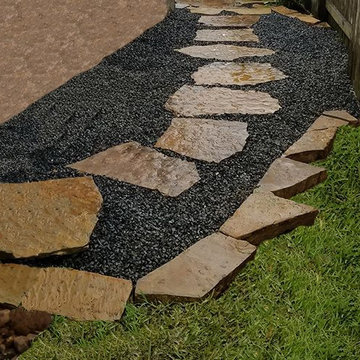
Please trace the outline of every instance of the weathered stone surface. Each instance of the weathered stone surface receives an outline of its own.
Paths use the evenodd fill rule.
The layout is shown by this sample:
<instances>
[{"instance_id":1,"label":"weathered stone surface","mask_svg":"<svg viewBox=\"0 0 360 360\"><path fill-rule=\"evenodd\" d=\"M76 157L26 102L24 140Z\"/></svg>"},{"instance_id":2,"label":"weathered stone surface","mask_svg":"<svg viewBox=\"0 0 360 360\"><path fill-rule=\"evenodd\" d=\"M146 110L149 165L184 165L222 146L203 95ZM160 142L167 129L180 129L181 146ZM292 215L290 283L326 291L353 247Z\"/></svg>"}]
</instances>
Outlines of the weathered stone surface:
<instances>
[{"instance_id":1,"label":"weathered stone surface","mask_svg":"<svg viewBox=\"0 0 360 360\"><path fill-rule=\"evenodd\" d=\"M219 233L215 233L199 241L174 259L142 278L138 282L136 288L136 295L139 299L143 295L150 300L155 299L165 301L177 300L186 301L192 301L199 300L213 292L215 296L220 294L231 281L242 266L254 256L256 247L245 241L237 240Z\"/></svg>"},{"instance_id":2,"label":"weathered stone surface","mask_svg":"<svg viewBox=\"0 0 360 360\"><path fill-rule=\"evenodd\" d=\"M280 14L288 16L287 15L298 13L296 10L290 9L284 6L276 6L271 8L272 10L273 11Z\"/></svg>"},{"instance_id":3,"label":"weathered stone surface","mask_svg":"<svg viewBox=\"0 0 360 360\"><path fill-rule=\"evenodd\" d=\"M334 110L332 111L327 111L323 113L323 115L343 120L348 122L350 126L351 125L359 125L360 121L351 115L346 111L342 110Z\"/></svg>"},{"instance_id":4,"label":"weathered stone surface","mask_svg":"<svg viewBox=\"0 0 360 360\"><path fill-rule=\"evenodd\" d=\"M253 15L243 16L200 16L199 23L209 26L214 27L249 27L255 24L260 18L261 16Z\"/></svg>"},{"instance_id":5,"label":"weathered stone surface","mask_svg":"<svg viewBox=\"0 0 360 360\"><path fill-rule=\"evenodd\" d=\"M193 116L209 114L232 114L236 113L249 114L266 114L273 113L280 109L279 101L273 98L268 94L263 92L235 90L220 87L208 88L200 86L191 86L185 85L169 98L165 106L167 110L173 111L176 114L182 116Z\"/></svg>"},{"instance_id":6,"label":"weathered stone surface","mask_svg":"<svg viewBox=\"0 0 360 360\"><path fill-rule=\"evenodd\" d=\"M254 34L252 29L202 29L197 31L197 35L196 36L195 41L218 42L259 42L258 37Z\"/></svg>"},{"instance_id":7,"label":"weathered stone surface","mask_svg":"<svg viewBox=\"0 0 360 360\"><path fill-rule=\"evenodd\" d=\"M271 81L280 80L286 78L287 76L279 70L273 67L268 63L233 63L215 62L208 65L203 66L196 72L192 76L196 84L201 85L254 85L259 83L263 83Z\"/></svg>"},{"instance_id":8,"label":"weathered stone surface","mask_svg":"<svg viewBox=\"0 0 360 360\"><path fill-rule=\"evenodd\" d=\"M326 22L321 22L316 24L315 23L314 27L325 28L331 28L331 26Z\"/></svg>"},{"instance_id":9,"label":"weathered stone surface","mask_svg":"<svg viewBox=\"0 0 360 360\"><path fill-rule=\"evenodd\" d=\"M320 130L309 130L296 142L285 152L284 156L291 159L307 163L326 158L332 149L336 134L338 128L334 127L331 127L326 129Z\"/></svg>"},{"instance_id":10,"label":"weathered stone surface","mask_svg":"<svg viewBox=\"0 0 360 360\"><path fill-rule=\"evenodd\" d=\"M337 128L343 126L348 125L348 122L344 120L339 119L327 116L321 115L320 117L315 120L315 121L308 130L322 130L327 129L332 127L336 127Z\"/></svg>"},{"instance_id":11,"label":"weathered stone surface","mask_svg":"<svg viewBox=\"0 0 360 360\"><path fill-rule=\"evenodd\" d=\"M246 140L248 136L247 130L247 124L235 121L224 121L218 120L177 118L172 121L171 125L158 141L155 146L161 148L168 149L186 156L205 161L212 162L218 162L242 150L245 145Z\"/></svg>"},{"instance_id":12,"label":"weathered stone surface","mask_svg":"<svg viewBox=\"0 0 360 360\"><path fill-rule=\"evenodd\" d=\"M70 165L69 166L83 172L107 176L121 181L159 191L165 195L175 197L192 186L200 179L195 164L175 158L166 156L155 150L141 145L135 142L129 142L108 149L92 156L86 159Z\"/></svg>"},{"instance_id":13,"label":"weathered stone surface","mask_svg":"<svg viewBox=\"0 0 360 360\"><path fill-rule=\"evenodd\" d=\"M182 0L179 2L184 3L192 6L199 7L211 7L222 8L225 6L233 5L234 1L235 0Z\"/></svg>"},{"instance_id":14,"label":"weathered stone surface","mask_svg":"<svg viewBox=\"0 0 360 360\"><path fill-rule=\"evenodd\" d=\"M236 13L240 15L261 15L270 14L271 12L271 7L265 6L259 6L255 7L255 6L251 8L246 7L232 8L227 8L226 11L232 12Z\"/></svg>"},{"instance_id":15,"label":"weathered stone surface","mask_svg":"<svg viewBox=\"0 0 360 360\"><path fill-rule=\"evenodd\" d=\"M300 13L294 13L287 15L290 17L295 18L309 25L313 25L319 23L320 21L320 20L316 18L311 15L304 14Z\"/></svg>"},{"instance_id":16,"label":"weathered stone surface","mask_svg":"<svg viewBox=\"0 0 360 360\"><path fill-rule=\"evenodd\" d=\"M21 303L26 310L33 310L66 316L79 320L116 320L120 318L132 290L132 285L131 281L80 271L61 268L34 268L22 265L8 264L0 264L0 303L6 303L17 306Z\"/></svg>"},{"instance_id":17,"label":"weathered stone surface","mask_svg":"<svg viewBox=\"0 0 360 360\"><path fill-rule=\"evenodd\" d=\"M216 15L220 13L226 9L221 8L203 7L189 7L190 12L195 14L214 15Z\"/></svg>"},{"instance_id":18,"label":"weathered stone surface","mask_svg":"<svg viewBox=\"0 0 360 360\"><path fill-rule=\"evenodd\" d=\"M260 187L257 191L271 191L276 195L285 198L289 198L310 188L320 183L327 178L326 169L320 167L316 167L311 165L285 158L279 158L274 161L267 172L259 183Z\"/></svg>"},{"instance_id":19,"label":"weathered stone surface","mask_svg":"<svg viewBox=\"0 0 360 360\"><path fill-rule=\"evenodd\" d=\"M245 240L253 244L258 245L262 240L270 239L299 226L308 226L313 224L318 213L316 209L306 205L300 204L290 200L281 198L270 192L259 192L251 195L236 211L233 216L224 223L220 229L221 232L234 238Z\"/></svg>"},{"instance_id":20,"label":"weathered stone surface","mask_svg":"<svg viewBox=\"0 0 360 360\"><path fill-rule=\"evenodd\" d=\"M21 258L50 255L54 254L59 255L73 252L83 248L88 245L90 236L97 221L97 214L101 206L102 198L91 177L82 177L17 184L0 184L0 201L2 205L0 209L0 257L8 257Z\"/></svg>"},{"instance_id":21,"label":"weathered stone surface","mask_svg":"<svg viewBox=\"0 0 360 360\"><path fill-rule=\"evenodd\" d=\"M213 59L224 60L229 61L244 57L267 56L275 54L273 50L262 48L256 48L241 46L221 44L212 44L214 45L194 46L190 46L185 48L179 49L177 51L190 56L195 57L209 59Z\"/></svg>"}]
</instances>

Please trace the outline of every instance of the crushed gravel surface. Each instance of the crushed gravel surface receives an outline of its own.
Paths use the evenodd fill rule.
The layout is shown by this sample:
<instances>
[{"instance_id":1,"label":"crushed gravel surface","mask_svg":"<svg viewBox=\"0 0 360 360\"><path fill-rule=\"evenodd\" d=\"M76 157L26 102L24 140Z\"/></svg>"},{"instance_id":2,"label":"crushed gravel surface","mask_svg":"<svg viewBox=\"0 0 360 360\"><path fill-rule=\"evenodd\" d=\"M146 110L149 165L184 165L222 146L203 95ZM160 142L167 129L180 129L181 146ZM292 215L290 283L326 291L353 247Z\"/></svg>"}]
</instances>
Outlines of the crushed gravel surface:
<instances>
[{"instance_id":1,"label":"crushed gravel surface","mask_svg":"<svg viewBox=\"0 0 360 360\"><path fill-rule=\"evenodd\" d=\"M163 197L160 193L100 176L93 176L104 200L98 223L92 235L89 250L74 255L27 261L30 265L63 266L136 280L174 257L200 239L217 230L253 190L272 162L297 140L323 111L344 108L357 117L360 113L347 73L347 52L333 30L310 27L297 20L274 14L263 16L253 29L260 39L260 44L240 44L258 47L266 47L278 51L274 56L240 59L236 61L268 62L290 76L283 80L240 88L265 91L279 99L282 109L272 115L236 115L216 116L211 118L248 122L249 138L243 151L217 164L195 161L202 180L176 198ZM198 15L191 14L186 10L176 10L162 22L125 47L105 59L96 67L79 75L41 99L0 127L0 182L20 182L79 176L77 172L65 166L116 145L129 141L136 141L146 146L153 146L171 123L172 115L163 108L168 97L185 84L194 84L190 76L200 67L213 61L194 58L172 50L194 44ZM170 151L161 151L166 154L187 159Z\"/></svg>"}]
</instances>

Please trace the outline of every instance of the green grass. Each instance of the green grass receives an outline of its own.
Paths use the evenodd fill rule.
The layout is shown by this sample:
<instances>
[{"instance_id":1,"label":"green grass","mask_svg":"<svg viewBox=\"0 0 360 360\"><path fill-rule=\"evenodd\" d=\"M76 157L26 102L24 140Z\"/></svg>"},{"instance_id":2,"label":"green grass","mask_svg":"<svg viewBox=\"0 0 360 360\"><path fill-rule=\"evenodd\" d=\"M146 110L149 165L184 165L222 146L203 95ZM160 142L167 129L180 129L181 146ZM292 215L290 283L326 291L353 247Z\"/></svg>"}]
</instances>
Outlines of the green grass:
<instances>
[{"instance_id":1,"label":"green grass","mask_svg":"<svg viewBox=\"0 0 360 360\"><path fill-rule=\"evenodd\" d=\"M260 246L255 261L251 262L238 276L228 291L218 300L210 299L198 304L176 305L128 305L126 314L120 323L107 323L103 322L81 323L57 317L49 332L43 333L20 359L128 360L141 359L161 360L168 359L204 360L219 359L258 359L283 360L360 359L360 160L360 128L342 128L339 132L332 155L321 164L328 169L329 176L326 182L307 192L297 196L296 200L319 208L321 212L314 227L300 228L290 233L264 243Z\"/></svg>"}]
</instances>

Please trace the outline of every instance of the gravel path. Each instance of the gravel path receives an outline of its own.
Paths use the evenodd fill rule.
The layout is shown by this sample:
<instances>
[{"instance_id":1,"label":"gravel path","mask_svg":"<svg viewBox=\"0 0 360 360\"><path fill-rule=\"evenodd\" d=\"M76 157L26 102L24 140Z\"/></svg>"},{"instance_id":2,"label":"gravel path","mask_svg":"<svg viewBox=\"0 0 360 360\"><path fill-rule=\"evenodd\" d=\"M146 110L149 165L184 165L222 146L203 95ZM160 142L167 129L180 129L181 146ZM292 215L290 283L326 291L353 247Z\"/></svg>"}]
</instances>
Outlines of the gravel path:
<instances>
[{"instance_id":1,"label":"gravel path","mask_svg":"<svg viewBox=\"0 0 360 360\"><path fill-rule=\"evenodd\" d=\"M273 160L278 157L305 132L318 115L328 109L343 108L360 117L360 110L353 94L347 74L347 54L335 32L328 29L310 27L296 20L274 14L265 16L253 27L261 42L253 46L266 47L278 51L275 55L261 58L247 58L239 61L269 62L290 77L282 80L243 88L265 91L280 101L282 109L271 115L252 116L236 115L211 117L220 119L244 121L248 123L249 138L243 151L215 165L195 160L201 179L197 184L176 198L167 198L157 192L98 176L94 177L104 199L98 223L92 236L89 250L72 256L26 261L30 264L65 266L135 280L171 259L200 239L218 229L252 191ZM168 18L127 46L105 59L97 67L74 78L60 88L49 94L0 127L0 181L5 182L19 182L78 176L76 171L63 167L125 141L136 141L146 146L153 146L171 123L172 114L163 109L169 96L185 84L192 84L191 76L201 65L210 64L212 60L198 59L172 51L193 44L199 16L190 14L185 10L176 10ZM185 158L169 151L161 151L168 155Z\"/></svg>"}]
</instances>

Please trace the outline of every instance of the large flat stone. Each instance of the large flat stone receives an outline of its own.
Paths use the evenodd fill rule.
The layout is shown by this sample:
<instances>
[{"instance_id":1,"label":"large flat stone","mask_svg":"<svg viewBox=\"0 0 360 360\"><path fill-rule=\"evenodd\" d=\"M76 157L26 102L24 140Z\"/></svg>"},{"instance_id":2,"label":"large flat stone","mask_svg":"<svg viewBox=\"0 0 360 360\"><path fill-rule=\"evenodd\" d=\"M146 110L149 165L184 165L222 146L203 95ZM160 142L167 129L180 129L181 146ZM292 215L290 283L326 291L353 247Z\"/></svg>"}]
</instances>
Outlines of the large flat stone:
<instances>
[{"instance_id":1,"label":"large flat stone","mask_svg":"<svg viewBox=\"0 0 360 360\"><path fill-rule=\"evenodd\" d=\"M320 117L315 120L315 121L308 130L324 130L333 127L338 128L342 126L348 125L348 122L340 119L322 115Z\"/></svg>"},{"instance_id":2,"label":"large flat stone","mask_svg":"<svg viewBox=\"0 0 360 360\"><path fill-rule=\"evenodd\" d=\"M274 161L267 172L259 183L260 187L257 191L271 191L276 195L285 198L290 198L299 193L303 192L325 180L327 176L325 168L317 167L311 165L285 158L279 158Z\"/></svg>"},{"instance_id":3,"label":"large flat stone","mask_svg":"<svg viewBox=\"0 0 360 360\"><path fill-rule=\"evenodd\" d=\"M287 15L290 17L295 18L309 25L313 25L321 22L320 21L320 20L316 18L311 15L304 14L300 13L294 13Z\"/></svg>"},{"instance_id":4,"label":"large flat stone","mask_svg":"<svg viewBox=\"0 0 360 360\"><path fill-rule=\"evenodd\" d=\"M296 142L285 152L284 156L291 159L307 163L326 158L332 149L334 141L336 136L337 128L335 127L331 127L326 129L320 130L309 130Z\"/></svg>"},{"instance_id":5,"label":"large flat stone","mask_svg":"<svg viewBox=\"0 0 360 360\"><path fill-rule=\"evenodd\" d=\"M120 319L132 289L131 281L80 271L61 268L34 268L22 265L8 264L0 264L0 303L6 303L17 306L21 303L26 310L44 311L48 313L61 315L80 320L116 320Z\"/></svg>"},{"instance_id":6,"label":"large flat stone","mask_svg":"<svg viewBox=\"0 0 360 360\"><path fill-rule=\"evenodd\" d=\"M346 111L344 110L334 110L332 111L327 111L323 113L323 115L343 120L348 122L349 125L359 125L360 121Z\"/></svg>"},{"instance_id":7,"label":"large flat stone","mask_svg":"<svg viewBox=\"0 0 360 360\"><path fill-rule=\"evenodd\" d=\"M195 164L175 158L166 156L155 150L141 145L135 142L129 142L108 149L92 156L86 159L70 165L69 166L80 171L100 175L102 175L132 184L159 191L165 195L175 197L191 187L200 179Z\"/></svg>"},{"instance_id":8,"label":"large flat stone","mask_svg":"<svg viewBox=\"0 0 360 360\"><path fill-rule=\"evenodd\" d=\"M272 55L276 53L272 50L263 48L257 48L241 46L221 44L212 44L214 45L192 46L176 50L177 51L190 56L195 57L209 59L215 59L220 60L231 61L239 58L259 56L259 57Z\"/></svg>"},{"instance_id":9,"label":"large flat stone","mask_svg":"<svg viewBox=\"0 0 360 360\"><path fill-rule=\"evenodd\" d=\"M198 22L204 25L214 27L249 27L257 23L261 16L253 15L244 16L240 16L234 15L236 16L201 16Z\"/></svg>"},{"instance_id":10,"label":"large flat stone","mask_svg":"<svg viewBox=\"0 0 360 360\"><path fill-rule=\"evenodd\" d=\"M254 85L259 83L263 83L271 81L280 80L286 78L287 76L277 69L272 67L270 63L233 63L216 62L209 64L202 67L192 75L192 77L197 85Z\"/></svg>"},{"instance_id":11,"label":"large flat stone","mask_svg":"<svg viewBox=\"0 0 360 360\"><path fill-rule=\"evenodd\" d=\"M235 90L219 87L208 88L200 86L193 86L183 85L175 94L170 97L165 105L166 109L173 112L177 115L191 117L200 115L225 114L268 114L273 113L280 109L279 101L273 98L268 94L263 92Z\"/></svg>"},{"instance_id":12,"label":"large flat stone","mask_svg":"<svg viewBox=\"0 0 360 360\"><path fill-rule=\"evenodd\" d=\"M140 279L136 286L136 293L137 299L144 295L148 300L174 301L178 300L183 301L194 301L199 300L210 294L219 295L228 285L240 269L248 261L254 257L256 247L245 241L237 240L219 233L215 233L199 241L174 259Z\"/></svg>"},{"instance_id":13,"label":"large flat stone","mask_svg":"<svg viewBox=\"0 0 360 360\"><path fill-rule=\"evenodd\" d=\"M226 9L226 11L236 13L240 15L260 15L271 14L271 7L265 6L259 6L255 7L256 6L249 8L249 7L229 8Z\"/></svg>"},{"instance_id":14,"label":"large flat stone","mask_svg":"<svg viewBox=\"0 0 360 360\"><path fill-rule=\"evenodd\" d=\"M254 34L252 29L202 29L197 31L195 41L216 42L259 42L258 37Z\"/></svg>"},{"instance_id":15,"label":"large flat stone","mask_svg":"<svg viewBox=\"0 0 360 360\"><path fill-rule=\"evenodd\" d=\"M275 12L286 16L288 15L298 13L297 10L290 9L284 6L275 6L270 9Z\"/></svg>"},{"instance_id":16,"label":"large flat stone","mask_svg":"<svg viewBox=\"0 0 360 360\"><path fill-rule=\"evenodd\" d=\"M195 14L212 15L216 15L221 13L221 12L226 9L221 8L209 7L189 7L190 12Z\"/></svg>"},{"instance_id":17,"label":"large flat stone","mask_svg":"<svg viewBox=\"0 0 360 360\"><path fill-rule=\"evenodd\" d=\"M82 249L88 245L91 234L97 221L97 215L102 203L102 198L92 178L88 177L81 177L17 184L0 184L0 257L11 258L23 258L40 256L68 254Z\"/></svg>"},{"instance_id":18,"label":"large flat stone","mask_svg":"<svg viewBox=\"0 0 360 360\"><path fill-rule=\"evenodd\" d=\"M300 204L290 200L281 198L270 192L259 192L251 195L222 226L220 229L221 232L234 238L245 240L253 244L258 245L261 241L275 237L285 232L292 230L299 226L308 226L313 224L318 213L316 209L306 205Z\"/></svg>"},{"instance_id":19,"label":"large flat stone","mask_svg":"<svg viewBox=\"0 0 360 360\"><path fill-rule=\"evenodd\" d=\"M178 118L173 120L170 126L158 141L156 147L168 149L186 156L200 160L211 162L219 162L224 159L229 157L237 152L242 151L248 136L247 130L247 124L235 121L228 121L201 119L193 118L194 119Z\"/></svg>"}]
</instances>

